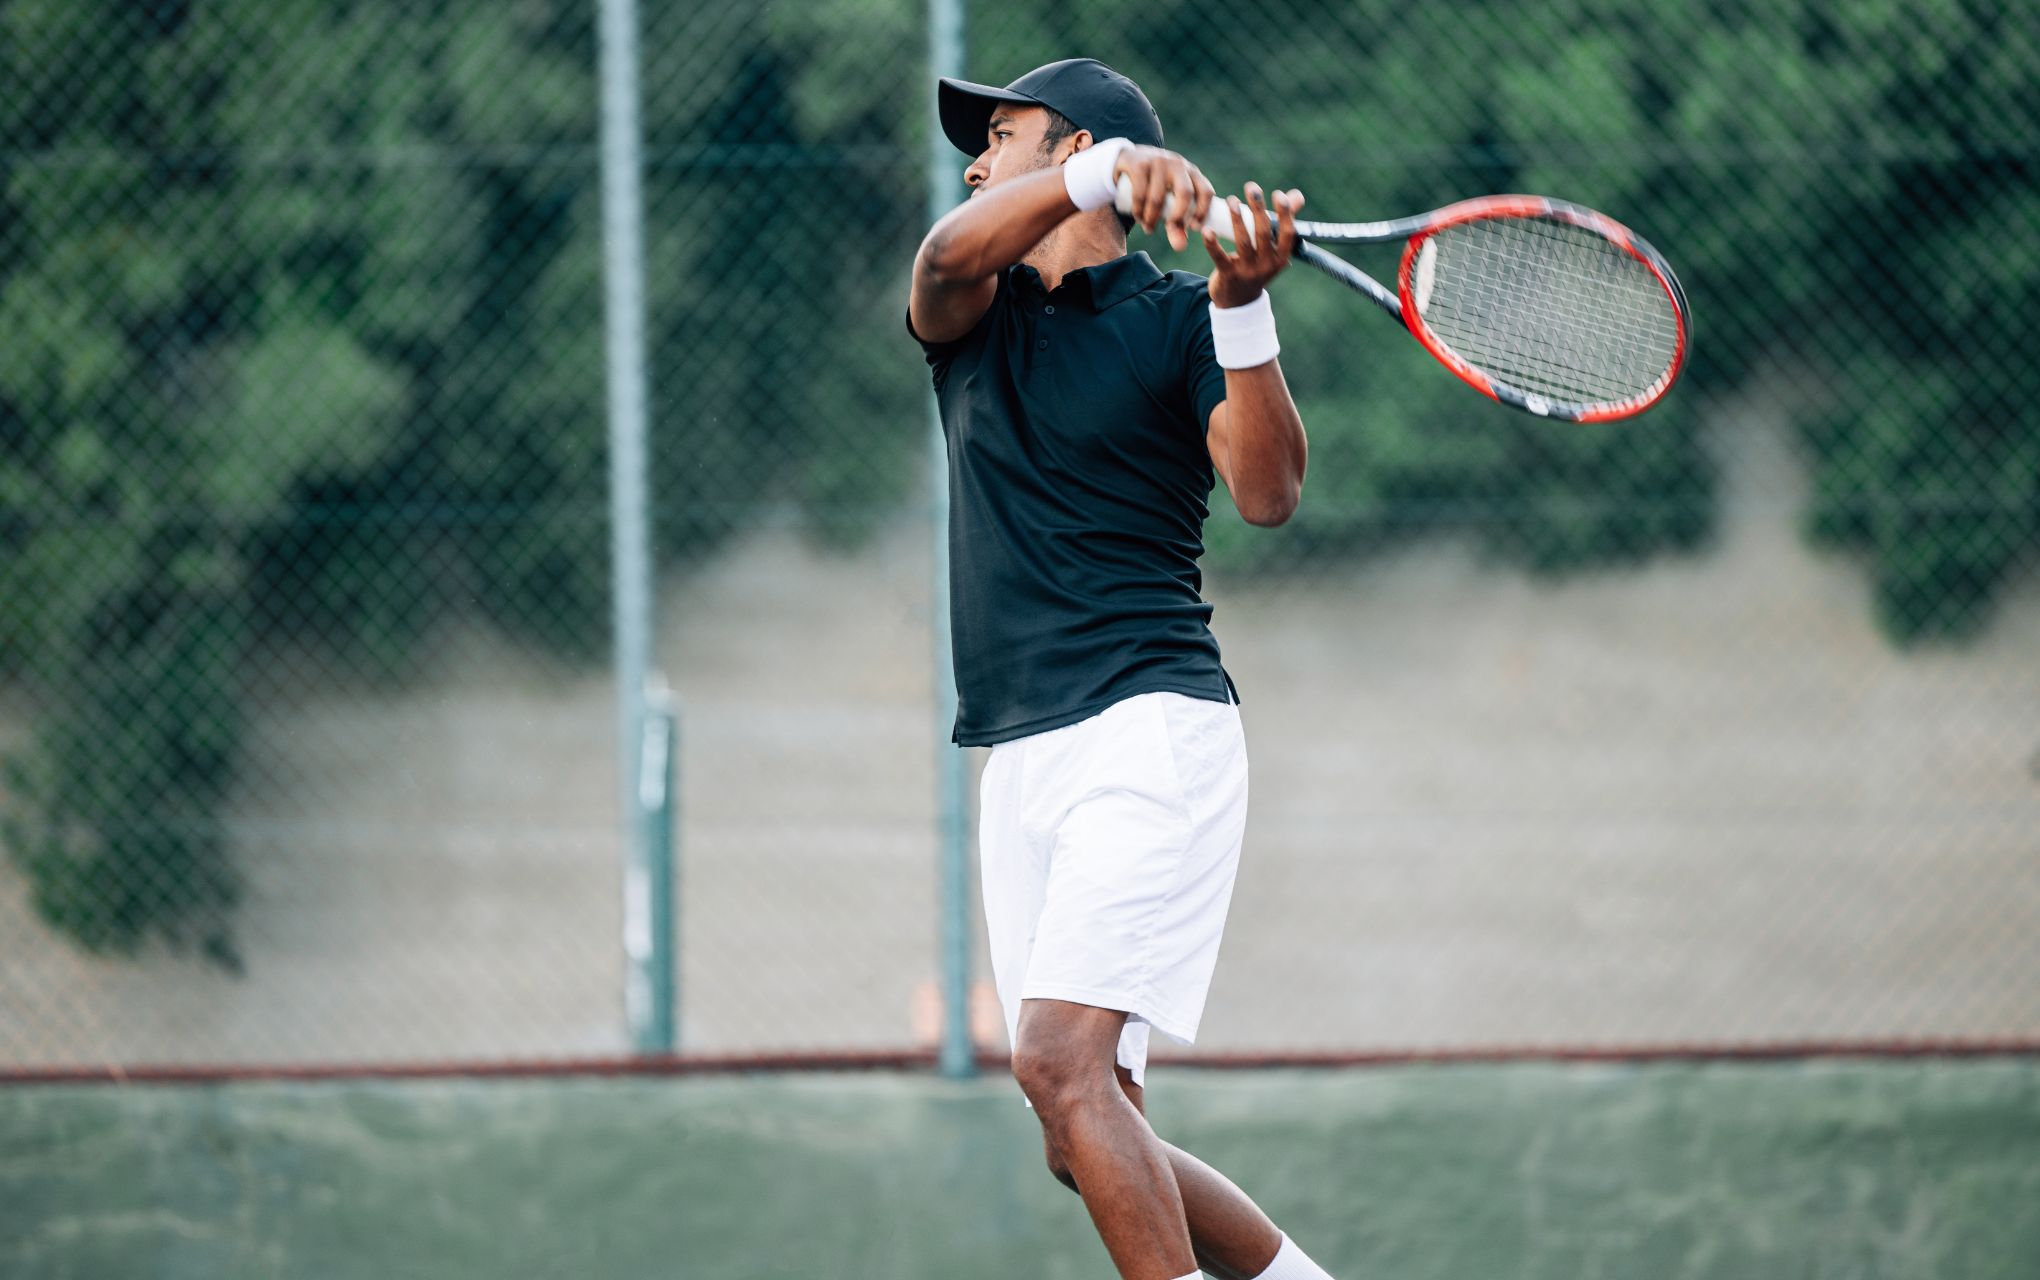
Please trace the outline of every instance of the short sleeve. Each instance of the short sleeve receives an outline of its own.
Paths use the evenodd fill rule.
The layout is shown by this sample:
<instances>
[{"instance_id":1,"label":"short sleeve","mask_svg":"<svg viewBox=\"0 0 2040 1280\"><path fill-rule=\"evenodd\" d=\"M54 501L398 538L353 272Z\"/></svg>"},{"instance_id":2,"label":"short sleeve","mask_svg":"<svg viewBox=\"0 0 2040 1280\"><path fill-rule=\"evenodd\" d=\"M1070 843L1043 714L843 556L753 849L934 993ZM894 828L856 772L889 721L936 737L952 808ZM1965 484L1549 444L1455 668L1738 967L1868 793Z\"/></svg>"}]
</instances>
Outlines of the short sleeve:
<instances>
[{"instance_id":1,"label":"short sleeve","mask_svg":"<svg viewBox=\"0 0 2040 1280\"><path fill-rule=\"evenodd\" d=\"M1199 431L1208 429L1211 414L1226 398L1225 369L1217 363L1210 319L1208 294L1198 291L1189 319L1188 333L1189 337L1186 376L1189 397Z\"/></svg>"},{"instance_id":2,"label":"short sleeve","mask_svg":"<svg viewBox=\"0 0 2040 1280\"><path fill-rule=\"evenodd\" d=\"M959 353L984 342L995 312L1005 303L1006 283L1002 276L993 300L972 329L956 339L934 342L924 339L913 329L910 305L904 312L906 330L921 348L931 371L932 384L938 391L942 387L949 367Z\"/></svg>"}]
</instances>

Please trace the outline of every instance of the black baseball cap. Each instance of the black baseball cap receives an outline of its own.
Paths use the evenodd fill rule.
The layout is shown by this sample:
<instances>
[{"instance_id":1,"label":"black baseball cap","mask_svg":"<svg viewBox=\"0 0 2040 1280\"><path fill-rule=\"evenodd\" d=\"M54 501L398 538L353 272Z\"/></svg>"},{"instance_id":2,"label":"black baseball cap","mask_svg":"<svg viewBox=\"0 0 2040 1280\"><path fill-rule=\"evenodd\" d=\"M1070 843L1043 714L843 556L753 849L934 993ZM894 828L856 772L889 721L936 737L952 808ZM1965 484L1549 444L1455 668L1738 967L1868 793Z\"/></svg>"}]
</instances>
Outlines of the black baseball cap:
<instances>
[{"instance_id":1,"label":"black baseball cap","mask_svg":"<svg viewBox=\"0 0 2040 1280\"><path fill-rule=\"evenodd\" d=\"M1051 63L1026 73L1002 89L943 76L938 85L938 109L944 134L959 150L974 158L987 148L986 126L998 103L1014 103L1051 108L1100 140L1123 136L1138 144L1161 146L1163 139L1162 126L1154 109L1142 90L1131 80L1093 58L1074 58Z\"/></svg>"}]
</instances>

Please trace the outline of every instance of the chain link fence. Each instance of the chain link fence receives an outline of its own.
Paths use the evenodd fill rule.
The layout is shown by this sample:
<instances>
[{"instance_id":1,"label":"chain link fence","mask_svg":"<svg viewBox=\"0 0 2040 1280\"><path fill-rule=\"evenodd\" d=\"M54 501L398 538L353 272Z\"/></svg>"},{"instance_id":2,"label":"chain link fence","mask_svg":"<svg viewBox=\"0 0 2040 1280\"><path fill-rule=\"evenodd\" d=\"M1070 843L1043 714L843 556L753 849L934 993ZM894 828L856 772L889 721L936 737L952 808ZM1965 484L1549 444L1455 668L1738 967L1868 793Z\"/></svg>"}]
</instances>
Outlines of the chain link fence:
<instances>
[{"instance_id":1,"label":"chain link fence","mask_svg":"<svg viewBox=\"0 0 2040 1280\"><path fill-rule=\"evenodd\" d=\"M1217 182L1299 185L1323 218L1386 218L1483 192L1537 191L1605 209L1662 247L1683 275L1698 326L1688 380L1647 417L1597 428L1553 425L1482 402L1328 282L1298 272L1276 286L1286 368L1313 441L1304 509L1280 531L1249 529L1216 496L1206 562L1218 636L1242 691L1256 778L1246 858L1201 1050L1269 1053L2040 1038L2040 376L2023 331L2040 312L2040 31L2019 5L1645 4L1279 4L1223 16L1181 1L1069 0L1036 6L964 5L968 76L997 83L1063 56L1096 55L1142 82L1176 145ZM597 82L593 4L72 0L0 8L0 842L0 1068L564 1057L627 1052L609 626ZM662 571L656 656L680 703L679 1040L692 1053L891 1049L932 1043L937 1009L936 811L925 368L901 325L908 261L925 226L928 14L906 0L825 0L790 6L642 7L654 539ZM1135 235L1166 269L1199 261Z\"/></svg>"}]
</instances>

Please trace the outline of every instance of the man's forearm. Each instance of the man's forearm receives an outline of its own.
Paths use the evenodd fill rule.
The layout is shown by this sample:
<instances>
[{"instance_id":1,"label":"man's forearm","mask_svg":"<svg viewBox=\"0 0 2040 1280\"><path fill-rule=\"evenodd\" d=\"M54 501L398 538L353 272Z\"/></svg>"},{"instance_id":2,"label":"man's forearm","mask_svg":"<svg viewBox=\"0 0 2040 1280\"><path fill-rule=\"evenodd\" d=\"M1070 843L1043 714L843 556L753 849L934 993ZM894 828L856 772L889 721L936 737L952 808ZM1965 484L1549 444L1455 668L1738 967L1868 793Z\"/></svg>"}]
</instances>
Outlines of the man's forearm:
<instances>
[{"instance_id":1,"label":"man's forearm","mask_svg":"<svg viewBox=\"0 0 2040 1280\"><path fill-rule=\"evenodd\" d=\"M916 259L916 270L940 282L964 283L984 279L1017 262L1044 237L1076 212L1059 168L1050 168L986 189L945 215L925 236Z\"/></svg>"},{"instance_id":2,"label":"man's forearm","mask_svg":"<svg viewBox=\"0 0 2040 1280\"><path fill-rule=\"evenodd\" d=\"M1304 204L1301 191L1276 192L1272 220L1260 186L1247 183L1245 203L1228 196L1226 213L1235 223L1235 251L1225 252L1212 228L1206 227L1202 236L1215 268L1209 282L1214 359L1225 369L1226 399L1213 415L1207 431L1209 452L1243 518L1256 525L1278 525L1290 518L1298 504L1308 455L1303 426L1277 361L1272 311L1266 300L1266 286L1287 265L1295 241L1294 214Z\"/></svg>"},{"instance_id":3,"label":"man's forearm","mask_svg":"<svg viewBox=\"0 0 2040 1280\"><path fill-rule=\"evenodd\" d=\"M1277 361L1273 360L1259 366L1226 370L1225 476L1237 507L1245 520L1258 525L1278 525L1287 520L1299 504L1307 460L1307 443L1304 428Z\"/></svg>"}]
</instances>

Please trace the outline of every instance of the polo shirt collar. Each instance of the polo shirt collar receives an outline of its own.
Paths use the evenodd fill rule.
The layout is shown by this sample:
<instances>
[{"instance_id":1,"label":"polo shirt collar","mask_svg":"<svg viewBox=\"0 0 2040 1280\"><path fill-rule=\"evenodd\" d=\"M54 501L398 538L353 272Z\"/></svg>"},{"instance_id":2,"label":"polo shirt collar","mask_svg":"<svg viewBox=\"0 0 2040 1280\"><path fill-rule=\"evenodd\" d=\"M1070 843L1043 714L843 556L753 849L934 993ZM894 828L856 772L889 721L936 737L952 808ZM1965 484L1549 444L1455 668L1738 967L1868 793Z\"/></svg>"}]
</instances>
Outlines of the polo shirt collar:
<instances>
[{"instance_id":1,"label":"polo shirt collar","mask_svg":"<svg viewBox=\"0 0 2040 1280\"><path fill-rule=\"evenodd\" d=\"M1073 271L1064 277L1063 287L1072 287L1073 282L1081 281L1095 311L1101 312L1163 280L1164 276L1145 251L1137 251L1109 261ZM1040 284L1038 274L1023 264L1016 269L1033 279L1036 287Z\"/></svg>"}]
</instances>

